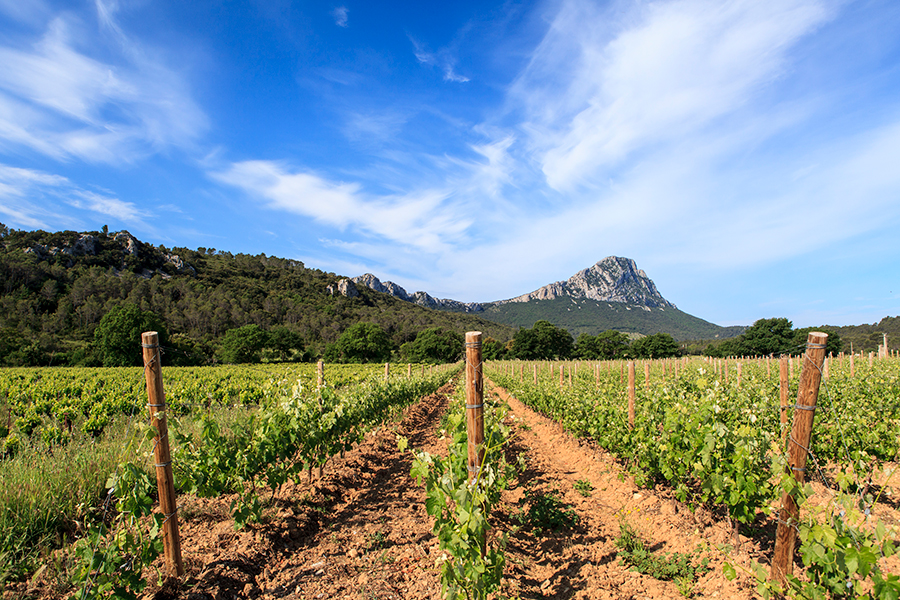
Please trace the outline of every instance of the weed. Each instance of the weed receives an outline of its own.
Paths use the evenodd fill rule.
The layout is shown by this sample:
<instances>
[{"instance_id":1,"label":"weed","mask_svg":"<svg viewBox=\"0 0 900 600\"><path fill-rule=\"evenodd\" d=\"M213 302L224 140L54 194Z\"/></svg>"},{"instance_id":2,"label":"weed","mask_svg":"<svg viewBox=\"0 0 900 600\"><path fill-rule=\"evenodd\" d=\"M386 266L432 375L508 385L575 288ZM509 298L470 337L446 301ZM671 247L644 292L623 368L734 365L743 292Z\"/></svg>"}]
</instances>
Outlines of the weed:
<instances>
[{"instance_id":1,"label":"weed","mask_svg":"<svg viewBox=\"0 0 900 600\"><path fill-rule=\"evenodd\" d=\"M367 535L368 544L366 549L371 550L375 549L376 550L383 548L385 545L387 540L385 535L381 530L372 532Z\"/></svg>"},{"instance_id":2,"label":"weed","mask_svg":"<svg viewBox=\"0 0 900 600\"><path fill-rule=\"evenodd\" d=\"M574 527L578 522L579 518L570 505L566 504L554 491L543 492L530 490L525 491L524 502L528 504L528 511L522 510L513 517L523 526L529 528L535 532Z\"/></svg>"},{"instance_id":3,"label":"weed","mask_svg":"<svg viewBox=\"0 0 900 600\"><path fill-rule=\"evenodd\" d=\"M696 578L709 571L708 558L704 558L698 562L694 553L687 554L679 553L666 553L662 556L654 554L648 547L646 542L623 520L620 524L620 535L615 542L616 546L620 549L618 556L623 562L639 572L661 580L673 580L681 593L689 598L693 592L693 584Z\"/></svg>"},{"instance_id":4,"label":"weed","mask_svg":"<svg viewBox=\"0 0 900 600\"><path fill-rule=\"evenodd\" d=\"M580 479L574 483L574 489L580 494L585 497L591 496L591 491L594 489L591 483L585 479Z\"/></svg>"}]
</instances>

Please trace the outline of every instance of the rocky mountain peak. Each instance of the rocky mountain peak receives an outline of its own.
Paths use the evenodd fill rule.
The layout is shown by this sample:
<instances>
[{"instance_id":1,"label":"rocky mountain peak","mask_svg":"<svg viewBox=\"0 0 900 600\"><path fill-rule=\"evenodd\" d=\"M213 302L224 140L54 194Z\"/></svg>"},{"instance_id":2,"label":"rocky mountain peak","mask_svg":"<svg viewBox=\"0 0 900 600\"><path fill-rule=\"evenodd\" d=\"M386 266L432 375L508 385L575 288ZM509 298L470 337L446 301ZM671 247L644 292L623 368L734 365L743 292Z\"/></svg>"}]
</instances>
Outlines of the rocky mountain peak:
<instances>
[{"instance_id":1,"label":"rocky mountain peak","mask_svg":"<svg viewBox=\"0 0 900 600\"><path fill-rule=\"evenodd\" d=\"M623 257L609 256L590 267L578 272L567 280L549 284L530 293L497 303L526 302L533 300L543 300L563 297L582 298L611 302L617 302L656 308L676 308L675 305L663 298L652 281L643 270L637 268L635 261Z\"/></svg>"}]
</instances>

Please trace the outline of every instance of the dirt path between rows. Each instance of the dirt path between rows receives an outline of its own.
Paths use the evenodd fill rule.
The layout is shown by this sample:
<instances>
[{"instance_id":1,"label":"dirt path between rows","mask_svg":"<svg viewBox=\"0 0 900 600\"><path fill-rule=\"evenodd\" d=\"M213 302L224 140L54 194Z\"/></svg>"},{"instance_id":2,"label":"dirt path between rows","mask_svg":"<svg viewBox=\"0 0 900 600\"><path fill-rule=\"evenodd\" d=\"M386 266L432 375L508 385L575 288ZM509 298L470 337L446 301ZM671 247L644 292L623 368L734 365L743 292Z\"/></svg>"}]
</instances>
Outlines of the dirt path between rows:
<instances>
[{"instance_id":1,"label":"dirt path between rows","mask_svg":"<svg viewBox=\"0 0 900 600\"><path fill-rule=\"evenodd\" d=\"M371 434L356 448L328 463L323 478L287 484L266 509L264 521L236 531L228 513L229 497L208 500L182 496L181 533L186 574L179 586L149 589L147 598L193 600L243 598L440 599L440 564L445 558L431 532L432 520L424 511L425 491L409 476L412 455L398 451L396 434L408 437L410 448L446 455L446 442L437 430L451 391L448 387L408 408L400 422ZM693 513L661 490L638 490L609 454L560 432L559 425L531 411L503 391L488 385L489 391L509 403L514 434L508 456L524 456L526 468L503 495L501 505L491 518L497 531L510 531L502 594L511 598L588 598L592 599L685 598L676 585L631 571L618 560L615 540L623 520L649 541L654 552L698 552L710 559L710 570L683 591L702 598L756 598L749 576L743 572L734 583L722 576L723 549L734 544L729 526L703 510ZM555 532L533 533L517 527L513 516L522 510L525 490L557 493L578 515L577 525ZM6 597L58 598L66 595L39 581L7 591ZM752 557L765 561L765 551L753 540L743 539L728 559L746 567ZM593 489L586 498L576 491L575 482L587 481Z\"/></svg>"}]
</instances>

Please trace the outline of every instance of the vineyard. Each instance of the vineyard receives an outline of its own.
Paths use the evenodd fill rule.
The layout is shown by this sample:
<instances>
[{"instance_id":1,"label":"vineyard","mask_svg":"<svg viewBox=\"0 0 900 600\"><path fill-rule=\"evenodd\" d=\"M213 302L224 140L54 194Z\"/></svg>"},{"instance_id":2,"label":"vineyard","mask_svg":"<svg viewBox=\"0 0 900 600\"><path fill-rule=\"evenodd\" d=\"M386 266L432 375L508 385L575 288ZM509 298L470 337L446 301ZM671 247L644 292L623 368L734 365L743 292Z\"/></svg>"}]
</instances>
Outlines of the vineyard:
<instances>
[{"instance_id":1,"label":"vineyard","mask_svg":"<svg viewBox=\"0 0 900 600\"><path fill-rule=\"evenodd\" d=\"M460 366L382 365L325 365L323 379L312 365L163 369L185 561L182 584L164 583L159 531L165 519L154 507L152 428L146 425L147 397L142 369L13 369L0 371L2 445L0 508L0 569L6 597L103 597L143 593L166 597L272 597L519 598L751 597L779 592L767 577L784 492L801 504L797 561L786 591L793 597L898 597L900 567L894 551L900 530L896 468L900 455L900 362L892 358L833 357L825 364L804 484L786 476L786 439L795 410L802 359L794 359L787 378L789 405L784 405L779 360L668 360L629 365L624 362L486 362L484 461L473 471L466 463L466 410Z\"/></svg>"}]
</instances>

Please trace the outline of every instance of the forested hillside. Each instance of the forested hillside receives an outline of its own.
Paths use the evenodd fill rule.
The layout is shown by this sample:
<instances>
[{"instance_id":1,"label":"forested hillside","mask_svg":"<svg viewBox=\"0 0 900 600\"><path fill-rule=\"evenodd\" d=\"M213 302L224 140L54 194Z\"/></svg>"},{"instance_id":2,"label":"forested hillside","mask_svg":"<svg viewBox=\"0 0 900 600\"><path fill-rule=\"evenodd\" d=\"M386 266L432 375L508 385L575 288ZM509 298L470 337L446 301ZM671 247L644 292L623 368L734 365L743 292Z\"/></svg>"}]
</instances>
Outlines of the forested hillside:
<instances>
[{"instance_id":1,"label":"forested hillside","mask_svg":"<svg viewBox=\"0 0 900 600\"><path fill-rule=\"evenodd\" d=\"M513 329L470 315L432 311L365 288L347 290L344 277L305 267L302 262L259 255L233 254L211 248L190 249L158 247L143 243L127 233L16 231L0 224L0 365L97 364L92 345L96 328L105 314L120 305L133 304L158 316L167 328L173 351L167 359L171 362L212 362L227 330L253 324L263 329L291 333L310 357L318 355L348 327L358 322L371 322L383 327L396 347L415 338L418 331L436 326L459 332L478 330L501 341L512 338Z\"/></svg>"}]
</instances>

